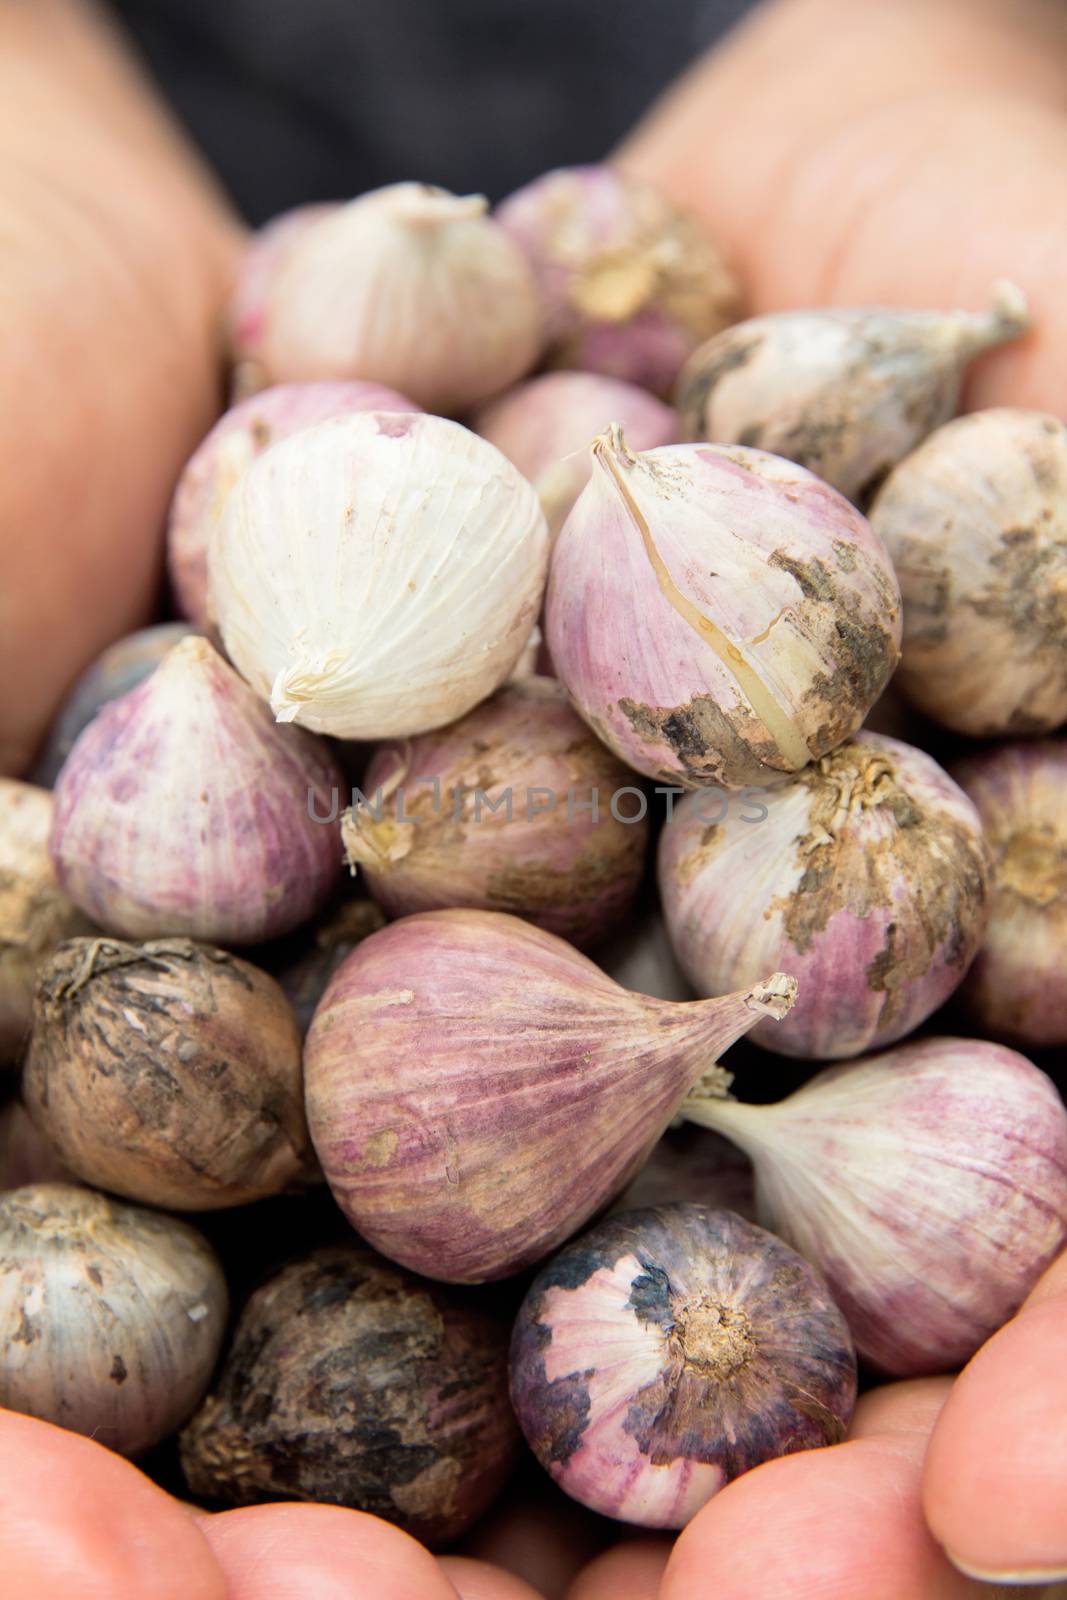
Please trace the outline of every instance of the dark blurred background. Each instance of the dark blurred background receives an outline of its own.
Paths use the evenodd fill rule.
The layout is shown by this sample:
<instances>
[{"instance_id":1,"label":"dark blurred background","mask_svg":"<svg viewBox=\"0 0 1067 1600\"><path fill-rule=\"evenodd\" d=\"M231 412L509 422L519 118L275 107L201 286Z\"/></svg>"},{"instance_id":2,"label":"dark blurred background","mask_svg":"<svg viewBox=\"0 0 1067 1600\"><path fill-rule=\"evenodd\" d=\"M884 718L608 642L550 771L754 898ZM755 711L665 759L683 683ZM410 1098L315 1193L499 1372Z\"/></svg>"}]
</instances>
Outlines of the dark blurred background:
<instances>
[{"instance_id":1,"label":"dark blurred background","mask_svg":"<svg viewBox=\"0 0 1067 1600\"><path fill-rule=\"evenodd\" d=\"M550 167L602 159L676 75L748 9L747 0L113 0L167 97L251 224L302 201L342 197L392 181L419 178L461 192L485 192L493 201Z\"/></svg>"}]
</instances>

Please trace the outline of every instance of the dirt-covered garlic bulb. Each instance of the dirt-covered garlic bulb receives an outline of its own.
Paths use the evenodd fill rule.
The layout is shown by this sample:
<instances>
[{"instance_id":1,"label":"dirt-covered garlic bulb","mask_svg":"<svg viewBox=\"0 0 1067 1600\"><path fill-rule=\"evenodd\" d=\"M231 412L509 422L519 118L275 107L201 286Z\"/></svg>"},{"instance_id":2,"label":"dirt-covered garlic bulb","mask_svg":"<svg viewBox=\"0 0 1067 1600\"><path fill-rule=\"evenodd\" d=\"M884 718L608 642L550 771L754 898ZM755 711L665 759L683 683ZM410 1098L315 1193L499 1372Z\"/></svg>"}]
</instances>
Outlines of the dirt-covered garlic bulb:
<instances>
[{"instance_id":1,"label":"dirt-covered garlic bulb","mask_svg":"<svg viewBox=\"0 0 1067 1600\"><path fill-rule=\"evenodd\" d=\"M156 1212L119 1203L76 1185L41 1183L0 1194L0 1336L5 1354L0 1374L0 1405L88 1435L118 1453L134 1456L160 1441L182 1424L202 1399L218 1356L227 1317L227 1292L220 1265L205 1239L186 1224Z\"/></svg>"},{"instance_id":2,"label":"dirt-covered garlic bulb","mask_svg":"<svg viewBox=\"0 0 1067 1600\"><path fill-rule=\"evenodd\" d=\"M455 415L515 382L534 366L543 344L542 310L536 280L527 258L506 230L488 215L488 201L480 195L457 196L432 185L404 182L377 189L339 206L290 235L265 264L262 325L254 353L270 383L354 377L396 387L429 410Z\"/></svg>"},{"instance_id":3,"label":"dirt-covered garlic bulb","mask_svg":"<svg viewBox=\"0 0 1067 1600\"><path fill-rule=\"evenodd\" d=\"M205 1210L245 1203L279 1192L305 1176L312 1155L304 1116L300 1039L292 1009L278 985L266 973L220 949L183 939L153 941L140 945L87 937L62 944L39 973L33 1027L23 1074L23 1096L31 1115L73 1172L86 1182L126 1197L175 1210Z\"/></svg>"},{"instance_id":4,"label":"dirt-covered garlic bulb","mask_svg":"<svg viewBox=\"0 0 1067 1600\"><path fill-rule=\"evenodd\" d=\"M647 803L632 774L588 729L571 707L557 680L533 676L505 686L455 724L417 739L380 749L363 780L364 798L345 814L341 832L350 866L359 869L371 893L391 916L457 906L511 912L579 945L594 943L619 925L643 875L648 843Z\"/></svg>"},{"instance_id":5,"label":"dirt-covered garlic bulb","mask_svg":"<svg viewBox=\"0 0 1067 1600\"><path fill-rule=\"evenodd\" d=\"M535 1277L515 1323L511 1352L511 1395L521 1427L535 1454L561 1488L594 1511L647 1527L682 1528L705 1503L731 1480L768 1459L841 1441L851 1417L856 1391L856 1362L847 1326L820 1276L784 1242L729 1211L679 1203L611 1216L568 1245Z\"/></svg>"},{"instance_id":6,"label":"dirt-covered garlic bulb","mask_svg":"<svg viewBox=\"0 0 1067 1600\"><path fill-rule=\"evenodd\" d=\"M901 626L899 592L884 546L855 507L805 469L755 449L695 444L662 447L635 455L616 426L593 442L594 469L553 549L545 612L546 639L553 665L581 715L622 760L647 776L681 787L762 785L805 767L854 732L884 687L897 661Z\"/></svg>"},{"instance_id":7,"label":"dirt-covered garlic bulb","mask_svg":"<svg viewBox=\"0 0 1067 1600\"><path fill-rule=\"evenodd\" d=\"M965 980L961 996L985 1034L1032 1046L1067 1046L1067 738L1006 743L952 764L951 772L978 809L993 856L990 912L982 944Z\"/></svg>"},{"instance_id":8,"label":"dirt-covered garlic bulb","mask_svg":"<svg viewBox=\"0 0 1067 1600\"><path fill-rule=\"evenodd\" d=\"M176 488L167 526L167 566L176 604L182 614L201 626L208 624L207 557L209 544L231 488L254 459L266 448L302 428L334 416L373 410L406 412L419 409L412 400L378 383L336 381L298 384L280 384L254 394L226 411L195 451L183 471Z\"/></svg>"},{"instance_id":9,"label":"dirt-covered garlic bulb","mask_svg":"<svg viewBox=\"0 0 1067 1600\"><path fill-rule=\"evenodd\" d=\"M768 962L796 975L800 987L791 1015L772 1029L757 1025L752 1038L772 1050L807 1058L843 1058L902 1038L933 1012L961 982L981 942L987 914L989 856L978 814L970 800L929 755L894 740L862 732L790 780L746 799L708 791L684 797L660 837L658 868L661 899L674 953L699 994L715 994L737 986Z\"/></svg>"},{"instance_id":10,"label":"dirt-covered garlic bulb","mask_svg":"<svg viewBox=\"0 0 1067 1600\"><path fill-rule=\"evenodd\" d=\"M1024 297L1013 285L1000 284L988 312L912 311L886 307L830 308L778 312L748 319L716 335L692 355L681 375L676 396L683 438L755 446L804 465L860 505L888 471L926 436L956 413L965 365L979 353L1018 336L1029 324Z\"/></svg>"},{"instance_id":11,"label":"dirt-covered garlic bulb","mask_svg":"<svg viewBox=\"0 0 1067 1600\"><path fill-rule=\"evenodd\" d=\"M210 602L230 658L255 690L269 701L277 719L345 739L389 738L437 728L468 711L507 678L528 640L540 607L548 550L547 528L534 489L498 450L459 424L431 415L370 412L321 422L273 446L254 462L231 493L209 555Z\"/></svg>"},{"instance_id":12,"label":"dirt-covered garlic bulb","mask_svg":"<svg viewBox=\"0 0 1067 1600\"><path fill-rule=\"evenodd\" d=\"M960 733L977 736L1050 733L1067 719L1067 424L1045 413L1003 408L974 413L944 425L894 470L871 506L871 522L890 550L904 599L903 655L897 681L917 707L935 721Z\"/></svg>"},{"instance_id":13,"label":"dirt-covered garlic bulb","mask_svg":"<svg viewBox=\"0 0 1067 1600\"><path fill-rule=\"evenodd\" d=\"M52 948L66 938L88 931L92 925L84 914L65 894L58 883L48 846L54 817L54 799L47 790L18 780L0 777L0 1068L16 1060L30 1028L36 970Z\"/></svg>"},{"instance_id":14,"label":"dirt-covered garlic bulb","mask_svg":"<svg viewBox=\"0 0 1067 1600\"><path fill-rule=\"evenodd\" d=\"M684 360L695 347L734 319L740 306L737 286L719 251L696 219L681 211L655 187L606 164L553 169L509 196L496 210L497 219L522 248L535 268L544 303L550 365L587 371L629 381L659 394L668 393Z\"/></svg>"},{"instance_id":15,"label":"dirt-covered garlic bulb","mask_svg":"<svg viewBox=\"0 0 1067 1600\"><path fill-rule=\"evenodd\" d=\"M457 1538L503 1488L519 1440L507 1393L507 1329L471 1297L443 1290L356 1248L327 1248L286 1266L254 1293L243 1311L216 1387L181 1435L181 1461L192 1492L239 1506L271 1499L304 1500L355 1507L397 1524L422 1541L437 1545Z\"/></svg>"}]
</instances>

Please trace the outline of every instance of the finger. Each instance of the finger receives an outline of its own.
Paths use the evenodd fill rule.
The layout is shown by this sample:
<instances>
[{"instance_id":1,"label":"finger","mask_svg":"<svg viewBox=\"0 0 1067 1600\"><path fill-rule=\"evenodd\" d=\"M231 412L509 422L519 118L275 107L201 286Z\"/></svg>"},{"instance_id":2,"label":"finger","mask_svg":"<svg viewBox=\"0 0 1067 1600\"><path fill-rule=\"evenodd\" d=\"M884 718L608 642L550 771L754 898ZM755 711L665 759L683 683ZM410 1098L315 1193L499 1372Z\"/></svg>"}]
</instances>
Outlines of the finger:
<instances>
[{"instance_id":1,"label":"finger","mask_svg":"<svg viewBox=\"0 0 1067 1600\"><path fill-rule=\"evenodd\" d=\"M462 1542L462 1551L519 1576L547 1600L562 1600L575 1575L597 1554L612 1535L612 1525L588 1513L546 1481L537 1481L531 1486L522 1484L489 1512Z\"/></svg>"},{"instance_id":2,"label":"finger","mask_svg":"<svg viewBox=\"0 0 1067 1600\"><path fill-rule=\"evenodd\" d=\"M457 1592L429 1552L398 1528L366 1513L334 1506L280 1502L225 1512L203 1520L201 1526L226 1580L226 1600L352 1600L357 1593L361 1600L456 1600ZM198 1593L190 1587L184 1595Z\"/></svg>"},{"instance_id":3,"label":"finger","mask_svg":"<svg viewBox=\"0 0 1067 1600\"><path fill-rule=\"evenodd\" d=\"M950 1377L930 1377L882 1384L864 1393L858 1400L849 1431L849 1438L886 1437L901 1435L907 1438L917 1435L927 1440L954 1384Z\"/></svg>"},{"instance_id":4,"label":"finger","mask_svg":"<svg viewBox=\"0 0 1067 1600\"><path fill-rule=\"evenodd\" d=\"M1067 1580L1067 1289L1044 1297L1038 1296L977 1353L959 1378L932 1436L925 1474L924 1507L931 1531L962 1569L1006 1581Z\"/></svg>"},{"instance_id":5,"label":"finger","mask_svg":"<svg viewBox=\"0 0 1067 1600\"><path fill-rule=\"evenodd\" d=\"M566 1600L622 1600L658 1600L660 1586L672 1548L672 1540L665 1538L642 1538L624 1540L598 1556L578 1574L567 1593Z\"/></svg>"},{"instance_id":6,"label":"finger","mask_svg":"<svg viewBox=\"0 0 1067 1600\"><path fill-rule=\"evenodd\" d=\"M726 50L711 57L623 148L621 160L703 212L737 263L758 311L810 304L877 302L981 307L994 280L1010 275L1028 292L1037 325L1031 338L983 360L967 397L971 405L1006 403L1061 409L1067 313L1060 286L1067 241L1067 120L1061 83L1067 59L1067 12L1032 1L1014 6L946 0L853 6L846 0L800 0L769 9Z\"/></svg>"},{"instance_id":7,"label":"finger","mask_svg":"<svg viewBox=\"0 0 1067 1600\"><path fill-rule=\"evenodd\" d=\"M439 1567L462 1600L543 1600L542 1596L525 1580L495 1565L467 1556L450 1555L437 1558Z\"/></svg>"},{"instance_id":8,"label":"finger","mask_svg":"<svg viewBox=\"0 0 1067 1600\"><path fill-rule=\"evenodd\" d=\"M1033 1307L1067 1290L1067 1251L1065 1251L1045 1272L1034 1286L1024 1303L1024 1309Z\"/></svg>"},{"instance_id":9,"label":"finger","mask_svg":"<svg viewBox=\"0 0 1067 1600\"><path fill-rule=\"evenodd\" d=\"M222 1572L198 1526L189 1513L126 1460L81 1435L12 1412L0 1411L0 1591L7 1600L168 1600L230 1600Z\"/></svg>"}]
</instances>

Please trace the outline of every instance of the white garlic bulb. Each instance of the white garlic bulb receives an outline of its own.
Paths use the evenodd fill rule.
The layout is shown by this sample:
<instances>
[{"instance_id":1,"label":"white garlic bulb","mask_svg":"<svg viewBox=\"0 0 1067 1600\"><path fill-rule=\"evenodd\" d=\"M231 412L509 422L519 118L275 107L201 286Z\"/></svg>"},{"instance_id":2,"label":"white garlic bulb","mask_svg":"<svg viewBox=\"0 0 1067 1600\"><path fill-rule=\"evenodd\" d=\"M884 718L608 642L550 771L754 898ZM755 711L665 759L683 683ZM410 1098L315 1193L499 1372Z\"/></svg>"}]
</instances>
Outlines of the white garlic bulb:
<instances>
[{"instance_id":1,"label":"white garlic bulb","mask_svg":"<svg viewBox=\"0 0 1067 1600\"><path fill-rule=\"evenodd\" d=\"M543 341L541 300L533 272L518 244L488 213L484 196L456 196L433 186L407 181L378 189L336 208L306 228L274 259L275 271L266 289L257 356L270 382L341 378L373 380L399 389L430 410L452 413L464 410L518 380L536 363Z\"/></svg>"},{"instance_id":2,"label":"white garlic bulb","mask_svg":"<svg viewBox=\"0 0 1067 1600\"><path fill-rule=\"evenodd\" d=\"M430 731L463 715L509 676L535 624L545 579L549 533L534 489L498 450L459 424L432 415L369 412L319 423L270 447L232 490L209 553L209 599L228 653L248 682L269 701L278 719L346 739L373 739Z\"/></svg>"}]
</instances>

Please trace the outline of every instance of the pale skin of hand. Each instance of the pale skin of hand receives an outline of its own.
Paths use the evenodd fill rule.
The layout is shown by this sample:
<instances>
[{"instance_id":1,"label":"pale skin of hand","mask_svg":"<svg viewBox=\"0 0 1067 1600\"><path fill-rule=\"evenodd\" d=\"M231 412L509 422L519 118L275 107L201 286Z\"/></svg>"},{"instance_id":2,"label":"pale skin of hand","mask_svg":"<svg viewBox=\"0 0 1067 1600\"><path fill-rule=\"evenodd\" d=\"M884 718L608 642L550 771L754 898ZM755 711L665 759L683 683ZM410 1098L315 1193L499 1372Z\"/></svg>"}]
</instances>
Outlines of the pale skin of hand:
<instances>
[{"instance_id":1,"label":"pale skin of hand","mask_svg":"<svg viewBox=\"0 0 1067 1600\"><path fill-rule=\"evenodd\" d=\"M22 770L67 684L104 644L149 616L159 572L161 523L177 471L219 407L218 322L243 237L240 229L87 0L16 0L0 13L0 407L5 423L0 469L0 771ZM1067 414L1067 309L1061 278L1067 254L1067 11L1050 0L778 0L691 71L628 141L619 158L705 216L738 268L753 312L813 304L874 302L981 307L995 278L1011 276L1028 292L1038 326L1026 342L984 358L968 386L968 405L1019 404ZM720 1494L676 1542L647 1538L601 1555L571 1586L570 1600L760 1599L772 1592L830 1600L990 1600L999 1590L962 1575L942 1551L973 1571L1016 1575L1067 1572L1067 1266L1061 1264L950 1390L943 1380L888 1388L864 1400L849 1444L765 1465ZM301 1521L310 1508L274 1508L207 1523L203 1534L240 1600L324 1600L327 1568L351 1578L354 1541L384 1537L365 1520ZM492 1568L430 1563L396 1540L373 1546L383 1564L378 1599L526 1600ZM71 1570L104 1561L101 1519L76 1540L78 1498L72 1493L68 1567L53 1592L68 1596ZM26 1569L26 1600L50 1600L38 1564L63 1517L60 1502ZM278 1585L276 1522L288 1515L286 1587ZM303 1538L320 1567L305 1580L296 1557ZM785 1588L774 1586L768 1561L780 1563Z\"/></svg>"}]
</instances>

